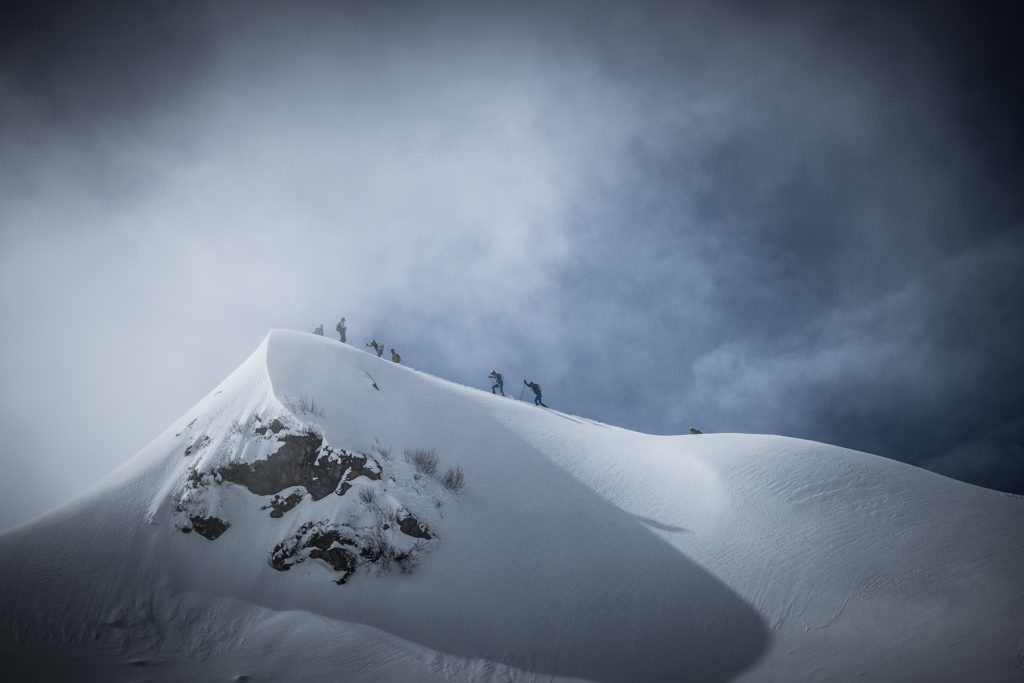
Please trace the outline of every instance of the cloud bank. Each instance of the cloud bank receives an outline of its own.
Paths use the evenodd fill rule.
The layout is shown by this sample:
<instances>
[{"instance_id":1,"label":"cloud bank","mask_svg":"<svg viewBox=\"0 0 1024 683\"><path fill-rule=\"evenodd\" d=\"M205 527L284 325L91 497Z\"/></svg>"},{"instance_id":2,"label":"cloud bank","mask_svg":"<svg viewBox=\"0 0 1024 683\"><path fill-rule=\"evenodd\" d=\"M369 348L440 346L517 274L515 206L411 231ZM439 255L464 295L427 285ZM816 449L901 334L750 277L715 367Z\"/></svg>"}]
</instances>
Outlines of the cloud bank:
<instances>
[{"instance_id":1,"label":"cloud bank","mask_svg":"<svg viewBox=\"0 0 1024 683\"><path fill-rule=\"evenodd\" d=\"M120 464L233 369L271 327L305 328L346 315L354 344L380 338L416 367L483 388L490 368L538 379L555 407L645 431L676 433L695 423L709 431L773 431L860 448L1004 490L1024 490L1018 422L1022 414L1022 206L1018 194L1021 101L1007 75L1020 60L1000 17L956 8L874 10L819 3L764 9L742 3L675 6L559 3L503 9L463 4L325 5L81 3L72 9L42 4L12 12L0 60L0 271L3 466L11 475L0 499L0 526L8 526L65 499Z\"/></svg>"}]
</instances>

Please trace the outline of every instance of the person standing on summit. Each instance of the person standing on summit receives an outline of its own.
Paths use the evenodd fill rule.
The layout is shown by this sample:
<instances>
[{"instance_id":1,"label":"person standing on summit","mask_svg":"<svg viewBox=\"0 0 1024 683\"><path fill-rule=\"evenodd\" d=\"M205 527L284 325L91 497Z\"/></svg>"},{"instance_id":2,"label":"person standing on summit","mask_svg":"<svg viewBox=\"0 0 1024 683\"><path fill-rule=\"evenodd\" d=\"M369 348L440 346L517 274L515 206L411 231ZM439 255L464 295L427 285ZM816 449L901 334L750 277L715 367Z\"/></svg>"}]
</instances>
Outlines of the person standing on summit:
<instances>
[{"instance_id":1,"label":"person standing on summit","mask_svg":"<svg viewBox=\"0 0 1024 683\"><path fill-rule=\"evenodd\" d=\"M347 328L345 324L345 319L343 316L336 326L336 330L339 334L340 342L346 343L346 336Z\"/></svg>"},{"instance_id":2,"label":"person standing on summit","mask_svg":"<svg viewBox=\"0 0 1024 683\"><path fill-rule=\"evenodd\" d=\"M544 407L548 407L542 401L542 393L541 386L537 383L524 379L524 384L532 390L535 395L535 404Z\"/></svg>"},{"instance_id":3,"label":"person standing on summit","mask_svg":"<svg viewBox=\"0 0 1024 683\"><path fill-rule=\"evenodd\" d=\"M496 381L492 387L492 394L495 393L495 389L499 390L502 396L505 396L503 388L503 375L495 370L492 370L488 377Z\"/></svg>"}]
</instances>

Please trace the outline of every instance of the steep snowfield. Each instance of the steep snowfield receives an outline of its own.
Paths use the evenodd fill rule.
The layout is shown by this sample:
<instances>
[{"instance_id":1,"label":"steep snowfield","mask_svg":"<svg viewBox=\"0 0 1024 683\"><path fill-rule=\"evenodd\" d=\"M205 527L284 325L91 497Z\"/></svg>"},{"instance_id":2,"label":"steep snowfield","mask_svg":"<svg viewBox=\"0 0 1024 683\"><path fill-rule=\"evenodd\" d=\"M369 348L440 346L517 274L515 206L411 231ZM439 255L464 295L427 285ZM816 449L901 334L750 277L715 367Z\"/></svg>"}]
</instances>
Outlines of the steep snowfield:
<instances>
[{"instance_id":1,"label":"steep snowfield","mask_svg":"<svg viewBox=\"0 0 1024 683\"><path fill-rule=\"evenodd\" d=\"M231 377L122 468L75 500L0 537L1 658L8 680L311 680L382 681L480 680L697 681L1024 681L1024 500L954 481L876 456L783 437L732 434L667 437L644 435L455 385L321 337L275 330ZM441 470L458 463L465 471L466 489L455 495L405 461L405 449L436 449ZM397 559L388 571L371 545L384 539ZM295 494L274 518L271 489L285 480L276 503ZM314 524L336 535L307 547ZM358 497L363 488L373 491L370 504ZM299 406L315 400L316 414Z\"/></svg>"}]
</instances>

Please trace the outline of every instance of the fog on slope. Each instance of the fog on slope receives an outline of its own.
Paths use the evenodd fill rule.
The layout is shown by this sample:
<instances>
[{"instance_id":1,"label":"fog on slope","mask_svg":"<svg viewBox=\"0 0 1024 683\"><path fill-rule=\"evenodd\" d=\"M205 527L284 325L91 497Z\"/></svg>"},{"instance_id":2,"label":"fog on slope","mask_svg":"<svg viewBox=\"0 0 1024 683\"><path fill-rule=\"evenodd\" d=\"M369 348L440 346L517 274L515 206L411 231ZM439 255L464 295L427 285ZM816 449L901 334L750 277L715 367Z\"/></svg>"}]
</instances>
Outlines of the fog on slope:
<instances>
[{"instance_id":1,"label":"fog on slope","mask_svg":"<svg viewBox=\"0 0 1024 683\"><path fill-rule=\"evenodd\" d=\"M920 462L992 486L1019 491L1021 377L1020 206L1012 191L1015 110L992 66L1015 59L997 16L985 21L966 11L855 10L826 4L770 10L699 2L685 7L562 4L509 11L466 5L318 6L76 4L75 9L40 4L8 14L11 38L0 42L0 358L5 481L0 500L0 528L47 509L115 467L208 389L272 326L299 329L348 317L353 344L380 338L413 365L476 387L497 367L517 386L526 375L540 381L551 404L610 422L657 433L679 433L693 422L710 431L763 431L807 436Z\"/></svg>"}]
</instances>

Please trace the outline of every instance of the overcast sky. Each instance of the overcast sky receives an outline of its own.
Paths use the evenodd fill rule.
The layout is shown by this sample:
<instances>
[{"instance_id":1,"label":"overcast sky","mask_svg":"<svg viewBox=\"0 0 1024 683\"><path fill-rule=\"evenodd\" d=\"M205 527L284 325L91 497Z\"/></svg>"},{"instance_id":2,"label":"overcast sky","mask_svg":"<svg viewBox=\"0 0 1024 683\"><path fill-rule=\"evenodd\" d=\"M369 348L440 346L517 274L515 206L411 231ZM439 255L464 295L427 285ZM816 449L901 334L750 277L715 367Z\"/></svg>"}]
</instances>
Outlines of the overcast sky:
<instances>
[{"instance_id":1,"label":"overcast sky","mask_svg":"<svg viewBox=\"0 0 1024 683\"><path fill-rule=\"evenodd\" d=\"M75 495L133 455L242 362L272 327L303 329L346 315L353 344L380 338L411 366L486 390L491 368L503 370L513 391L525 376L539 380L552 407L641 431L681 434L693 423L708 431L776 433L814 439L884 455L997 489L1024 493L1024 135L1024 63L1009 3L758 3L275 3L124 3L6 3L0 13L0 431L0 528L7 528Z\"/></svg>"}]
</instances>

